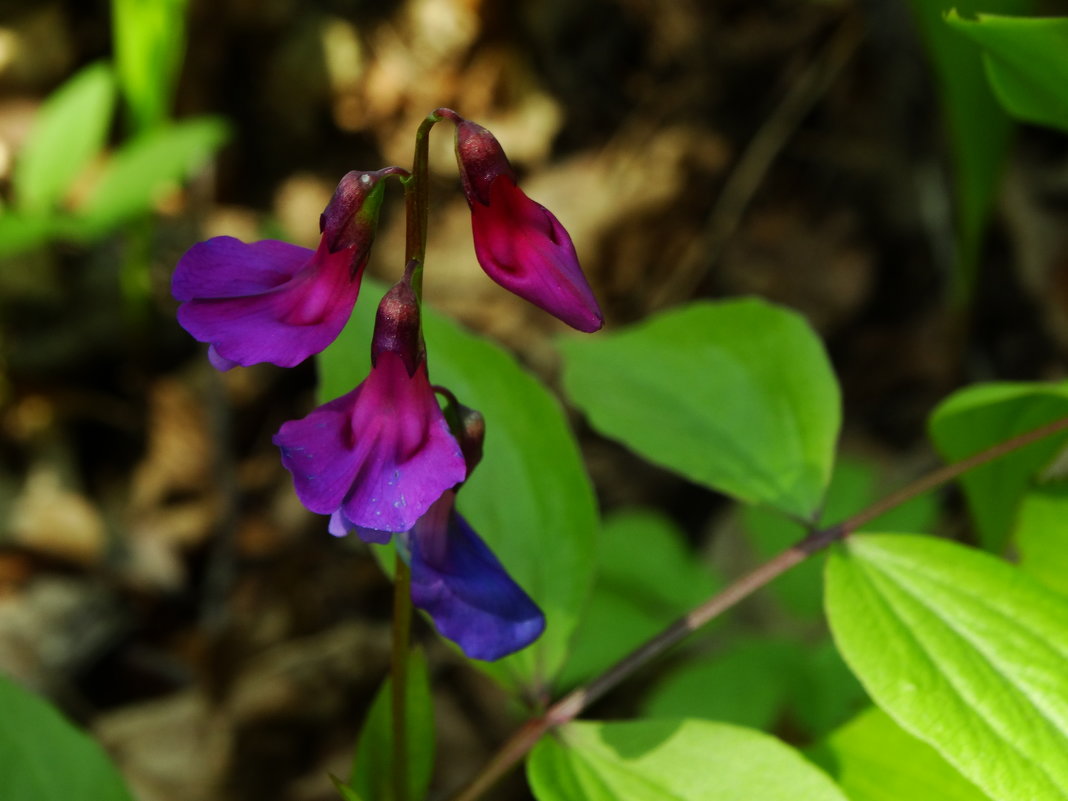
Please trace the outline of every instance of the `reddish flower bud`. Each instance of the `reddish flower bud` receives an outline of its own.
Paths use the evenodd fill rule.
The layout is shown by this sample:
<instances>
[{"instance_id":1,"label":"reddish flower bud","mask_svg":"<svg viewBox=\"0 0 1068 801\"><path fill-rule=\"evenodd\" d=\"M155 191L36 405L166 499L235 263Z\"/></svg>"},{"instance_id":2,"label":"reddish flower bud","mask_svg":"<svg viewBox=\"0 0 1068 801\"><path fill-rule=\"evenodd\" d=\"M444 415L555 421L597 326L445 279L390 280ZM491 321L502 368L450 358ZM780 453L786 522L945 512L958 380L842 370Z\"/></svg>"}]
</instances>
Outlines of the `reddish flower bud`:
<instances>
[{"instance_id":1,"label":"reddish flower bud","mask_svg":"<svg viewBox=\"0 0 1068 801\"><path fill-rule=\"evenodd\" d=\"M421 313L418 299L411 284L412 274L415 264L414 260L407 267L403 278L388 291L381 301L376 313L376 321L371 346L371 362L376 365L381 353L394 353L401 358L410 376L414 374L418 366L425 361L426 353L421 331Z\"/></svg>"},{"instance_id":2,"label":"reddish flower bud","mask_svg":"<svg viewBox=\"0 0 1068 801\"><path fill-rule=\"evenodd\" d=\"M567 232L552 213L525 195L517 186L515 173L496 138L485 128L466 120L459 120L456 129L456 152L463 188L472 213L472 226L476 256L484 271L497 283L581 331L591 332L603 327L603 316L595 297L581 270L573 244Z\"/></svg>"}]
</instances>

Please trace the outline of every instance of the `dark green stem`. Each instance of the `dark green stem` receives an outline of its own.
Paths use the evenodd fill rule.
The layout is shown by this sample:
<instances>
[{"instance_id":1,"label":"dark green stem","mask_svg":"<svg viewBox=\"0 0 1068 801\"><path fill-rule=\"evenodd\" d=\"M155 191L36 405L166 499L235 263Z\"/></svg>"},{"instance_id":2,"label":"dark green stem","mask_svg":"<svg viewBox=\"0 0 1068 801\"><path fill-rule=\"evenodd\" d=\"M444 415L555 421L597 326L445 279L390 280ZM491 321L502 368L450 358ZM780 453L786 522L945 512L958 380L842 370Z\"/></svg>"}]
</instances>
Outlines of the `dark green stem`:
<instances>
[{"instance_id":1,"label":"dark green stem","mask_svg":"<svg viewBox=\"0 0 1068 801\"><path fill-rule=\"evenodd\" d=\"M417 130L411 175L405 181L406 219L406 236L405 263L416 260L417 266L412 278L412 285L417 297L422 299L422 273L427 243L429 200L429 188L428 184L429 172L429 137L431 129L442 118L436 111L426 117Z\"/></svg>"},{"instance_id":2,"label":"dark green stem","mask_svg":"<svg viewBox=\"0 0 1068 801\"><path fill-rule=\"evenodd\" d=\"M392 760L393 801L408 801L407 683L408 663L412 609L410 590L410 568L398 554L396 560L394 583L393 634L392 643L391 678Z\"/></svg>"},{"instance_id":3,"label":"dark green stem","mask_svg":"<svg viewBox=\"0 0 1068 801\"><path fill-rule=\"evenodd\" d=\"M941 486L973 469L1068 428L1068 416L998 443L963 460L939 468L839 524L812 532L799 542L735 581L611 666L608 670L585 685L577 688L552 705L544 714L529 720L505 743L470 783L453 796L451 801L475 801L520 761L542 736L550 730L573 720L592 703L653 659L810 556L845 538L862 526L909 500Z\"/></svg>"}]
</instances>

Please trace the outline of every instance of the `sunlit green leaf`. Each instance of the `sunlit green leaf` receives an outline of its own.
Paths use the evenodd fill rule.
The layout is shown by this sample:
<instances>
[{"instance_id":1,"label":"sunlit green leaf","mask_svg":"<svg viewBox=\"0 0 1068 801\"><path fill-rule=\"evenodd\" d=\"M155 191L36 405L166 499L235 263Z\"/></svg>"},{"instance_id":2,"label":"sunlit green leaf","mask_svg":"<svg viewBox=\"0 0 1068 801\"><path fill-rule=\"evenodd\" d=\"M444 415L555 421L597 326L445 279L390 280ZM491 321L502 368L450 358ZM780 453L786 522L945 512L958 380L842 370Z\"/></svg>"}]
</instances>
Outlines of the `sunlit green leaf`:
<instances>
[{"instance_id":1,"label":"sunlit green leaf","mask_svg":"<svg viewBox=\"0 0 1068 801\"><path fill-rule=\"evenodd\" d=\"M951 396L934 411L929 422L930 434L937 447L948 461L958 461L1018 434L1025 432L1068 414L1068 383L992 383L965 388ZM1019 501L1030 487L1036 475L1065 443L1068 433L1063 432L1008 454L964 474L961 480L981 543L988 549L997 552L1002 550L1013 527Z\"/></svg>"},{"instance_id":2,"label":"sunlit green leaf","mask_svg":"<svg viewBox=\"0 0 1068 801\"><path fill-rule=\"evenodd\" d=\"M121 88L129 108L135 132L143 132L166 121L185 47L185 15L187 0L111 0L116 68Z\"/></svg>"},{"instance_id":3,"label":"sunlit green leaf","mask_svg":"<svg viewBox=\"0 0 1068 801\"><path fill-rule=\"evenodd\" d=\"M354 757L350 787L360 798L387 801L394 799L393 772L392 679L387 677L376 695L361 731ZM432 702L426 661L420 651L413 651L409 658L406 694L406 720L408 763L406 770L409 790L407 798L417 800L425 797L432 775L435 745Z\"/></svg>"},{"instance_id":4,"label":"sunlit green leaf","mask_svg":"<svg viewBox=\"0 0 1068 801\"><path fill-rule=\"evenodd\" d=\"M15 198L19 212L43 215L55 208L63 199L84 168L103 148L113 113L115 90L113 77L109 64L98 62L84 68L53 93L41 107L26 143L17 158L12 179Z\"/></svg>"},{"instance_id":5,"label":"sunlit green leaf","mask_svg":"<svg viewBox=\"0 0 1068 801\"><path fill-rule=\"evenodd\" d=\"M768 735L732 725L699 720L654 719L630 722L582 722L569 724L538 744L528 760L528 780L538 801L684 801L702 799L728 801L845 801L845 797L827 776L784 743Z\"/></svg>"},{"instance_id":6,"label":"sunlit green leaf","mask_svg":"<svg viewBox=\"0 0 1068 801\"><path fill-rule=\"evenodd\" d=\"M562 666L573 633L588 596L594 570L595 540L599 525L593 493L576 444L559 403L544 387L500 348L427 309L424 318L430 380L451 389L462 403L482 411L486 421L485 458L458 496L458 507L514 578L546 613L547 630L530 648L495 663L477 663L504 683L540 692ZM383 286L366 280L353 319L336 342L320 356L321 380L320 397L325 400L350 390L367 375L374 313Z\"/></svg>"},{"instance_id":7,"label":"sunlit green leaf","mask_svg":"<svg viewBox=\"0 0 1068 801\"><path fill-rule=\"evenodd\" d=\"M954 11L948 15L947 21L951 27L981 47L987 76L998 100L1011 115L1023 121L1068 130L1068 18L1029 18L998 16L982 14L975 20L964 19ZM983 10L995 10L985 6Z\"/></svg>"},{"instance_id":8,"label":"sunlit green leaf","mask_svg":"<svg viewBox=\"0 0 1068 801\"><path fill-rule=\"evenodd\" d=\"M903 728L935 748L956 770L995 800L1036 799L1058 801L1068 799L1068 615L1068 601L1031 578L1024 571L983 552L933 538L903 535L858 535L834 549L827 564L827 608L832 631L843 656L875 702Z\"/></svg>"},{"instance_id":9,"label":"sunlit green leaf","mask_svg":"<svg viewBox=\"0 0 1068 801\"><path fill-rule=\"evenodd\" d=\"M878 708L870 708L830 735L824 743L809 752L809 756L836 780L852 801L991 801L989 797L965 779L929 745L905 732L891 718Z\"/></svg>"},{"instance_id":10,"label":"sunlit green leaf","mask_svg":"<svg viewBox=\"0 0 1068 801\"><path fill-rule=\"evenodd\" d=\"M73 801L78 798L96 801L132 801L122 779L98 744L69 723L49 704L0 674L0 797L6 801Z\"/></svg>"},{"instance_id":11,"label":"sunlit green leaf","mask_svg":"<svg viewBox=\"0 0 1068 801\"><path fill-rule=\"evenodd\" d=\"M840 420L839 390L822 344L800 315L754 298L712 303L697 303L659 315L622 331L584 339L570 338L561 344L565 359L564 383L570 398L586 412L595 428L650 460L746 502L766 504L791 515L808 518L819 508L831 473Z\"/></svg>"}]
</instances>

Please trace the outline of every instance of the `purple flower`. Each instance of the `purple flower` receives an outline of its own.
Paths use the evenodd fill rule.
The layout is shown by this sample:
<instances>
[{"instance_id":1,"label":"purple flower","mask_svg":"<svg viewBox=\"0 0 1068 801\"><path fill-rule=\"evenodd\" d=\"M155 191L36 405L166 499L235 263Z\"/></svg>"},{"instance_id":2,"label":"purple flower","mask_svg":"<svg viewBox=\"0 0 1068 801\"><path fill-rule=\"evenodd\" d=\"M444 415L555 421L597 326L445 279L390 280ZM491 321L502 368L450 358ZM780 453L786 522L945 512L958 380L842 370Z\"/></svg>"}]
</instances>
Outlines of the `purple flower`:
<instances>
[{"instance_id":1,"label":"purple flower","mask_svg":"<svg viewBox=\"0 0 1068 801\"><path fill-rule=\"evenodd\" d=\"M321 240L316 251L271 239L247 244L231 237L217 237L193 246L179 261L172 280L172 294L180 302L178 322L198 341L210 343L209 358L219 370L266 361L284 367L293 366L321 351L335 339L351 315L374 236L383 187L379 179L393 172L392 168L368 173L350 172L344 176L320 219Z\"/></svg>"},{"instance_id":2,"label":"purple flower","mask_svg":"<svg viewBox=\"0 0 1068 801\"><path fill-rule=\"evenodd\" d=\"M442 635L458 644L469 658L492 661L524 648L540 636L545 626L545 618L539 608L511 578L486 545L454 507L455 490L448 490L430 508L407 534L400 536L408 548L411 573L411 594L414 605L427 612Z\"/></svg>"},{"instance_id":3,"label":"purple flower","mask_svg":"<svg viewBox=\"0 0 1068 801\"><path fill-rule=\"evenodd\" d=\"M581 331L594 332L603 326L603 314L581 270L573 244L568 234L552 213L526 196L516 185L516 175L496 138L486 129L470 121L459 119L456 129L456 152L464 192L471 210L475 252L480 265L495 282Z\"/></svg>"},{"instance_id":4,"label":"purple flower","mask_svg":"<svg viewBox=\"0 0 1068 801\"><path fill-rule=\"evenodd\" d=\"M418 302L410 286L411 271L385 295L378 310L372 344L372 368L366 379L354 390L319 407L303 419L284 423L272 440L281 449L283 465L291 472L298 497L310 511L331 515L329 531L339 537L354 529L367 541L387 542L391 532L408 531L442 494L465 479L467 471L459 444L450 432L427 377L425 354L420 330Z\"/></svg>"}]
</instances>

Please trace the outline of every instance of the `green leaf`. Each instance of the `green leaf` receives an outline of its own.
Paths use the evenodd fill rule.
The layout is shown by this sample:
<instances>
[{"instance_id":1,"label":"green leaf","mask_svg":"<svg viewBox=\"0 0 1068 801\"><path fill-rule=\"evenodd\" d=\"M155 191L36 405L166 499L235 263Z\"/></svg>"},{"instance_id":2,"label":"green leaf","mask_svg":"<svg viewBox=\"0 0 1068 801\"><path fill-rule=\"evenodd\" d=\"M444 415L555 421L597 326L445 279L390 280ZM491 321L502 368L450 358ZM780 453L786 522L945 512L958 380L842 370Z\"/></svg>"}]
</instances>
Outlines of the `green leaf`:
<instances>
[{"instance_id":1,"label":"green leaf","mask_svg":"<svg viewBox=\"0 0 1068 801\"><path fill-rule=\"evenodd\" d=\"M13 255L33 249L45 243L54 232L57 226L51 216L29 216L11 212L0 213L0 257Z\"/></svg>"},{"instance_id":2,"label":"green leaf","mask_svg":"<svg viewBox=\"0 0 1068 801\"><path fill-rule=\"evenodd\" d=\"M0 766L0 798L13 801L72 801L77 798L95 801L131 801L131 797L118 773L101 747L84 733L73 727L49 704L0 674Z\"/></svg>"},{"instance_id":3,"label":"green leaf","mask_svg":"<svg viewBox=\"0 0 1068 801\"><path fill-rule=\"evenodd\" d=\"M845 797L821 771L783 742L757 731L711 721L658 719L629 722L578 722L562 727L554 737L543 738L531 753L527 768L529 782L538 801L685 801L703 799L728 801L845 801Z\"/></svg>"},{"instance_id":4,"label":"green leaf","mask_svg":"<svg viewBox=\"0 0 1068 801\"><path fill-rule=\"evenodd\" d=\"M634 509L618 512L606 520L597 544L597 575L590 600L573 639L573 651L556 684L565 687L575 685L604 669L711 595L722 582L711 575L688 546L682 533L670 520L653 511Z\"/></svg>"},{"instance_id":5,"label":"green leaf","mask_svg":"<svg viewBox=\"0 0 1068 801\"><path fill-rule=\"evenodd\" d=\"M1025 495L1021 503L1015 533L1015 539L1019 554L1021 567L1050 588L1064 595L1068 595L1068 483L1062 481L1044 485L1032 490Z\"/></svg>"},{"instance_id":6,"label":"green leaf","mask_svg":"<svg viewBox=\"0 0 1068 801\"><path fill-rule=\"evenodd\" d=\"M937 82L954 171L954 181L958 248L955 292L959 303L967 303L973 293L980 245L989 211L996 193L1013 133L1012 122L999 105L987 83L979 52L945 24L943 14L953 6L967 14L982 11L1016 14L1027 14L1034 5L1031 0L910 0L912 12L928 50Z\"/></svg>"},{"instance_id":7,"label":"green leaf","mask_svg":"<svg viewBox=\"0 0 1068 801\"><path fill-rule=\"evenodd\" d=\"M769 729L779 718L793 682L793 670L804 657L796 644L775 640L752 640L740 642L713 656L689 661L667 675L655 688L641 708L646 717L696 717L760 729Z\"/></svg>"},{"instance_id":8,"label":"green leaf","mask_svg":"<svg viewBox=\"0 0 1068 801\"><path fill-rule=\"evenodd\" d=\"M987 77L999 102L1013 116L1023 121L1068 130L1068 18L1022 18L979 14L977 20L966 20L952 10L946 20L952 28L980 46Z\"/></svg>"},{"instance_id":9,"label":"green leaf","mask_svg":"<svg viewBox=\"0 0 1068 801\"><path fill-rule=\"evenodd\" d=\"M828 635L826 640L820 642L806 650L804 661L799 664L795 673L791 696L788 700L788 706L797 725L813 739L823 736L830 730L846 721L860 709L868 704L869 700L863 688L851 672Z\"/></svg>"},{"instance_id":10,"label":"green leaf","mask_svg":"<svg viewBox=\"0 0 1068 801\"><path fill-rule=\"evenodd\" d=\"M834 548L827 564L827 608L832 631L842 654L873 700L907 731L930 744L964 776L997 801L1032 798L1053 801L1068 799L1068 616L1068 600L1048 590L1018 568L980 551L928 537L900 535L859 535Z\"/></svg>"},{"instance_id":11,"label":"green leaf","mask_svg":"<svg viewBox=\"0 0 1068 801\"><path fill-rule=\"evenodd\" d=\"M592 582L598 521L594 496L574 439L558 401L499 347L466 331L431 310L425 308L424 325L431 382L450 388L461 402L483 412L487 428L484 459L458 496L458 507L518 583L542 609L548 621L545 633L531 647L498 662L477 664L507 686L542 693L562 665ZM375 307L383 286L364 280L361 300L351 321L336 342L319 357L322 400L350 391L367 373Z\"/></svg>"},{"instance_id":12,"label":"green leaf","mask_svg":"<svg viewBox=\"0 0 1068 801\"><path fill-rule=\"evenodd\" d=\"M93 192L80 210L83 225L88 236L102 232L129 218L149 212L160 195L186 178L209 161L228 136L228 126L219 118L199 117L154 130L126 143L113 155Z\"/></svg>"},{"instance_id":13,"label":"green leaf","mask_svg":"<svg viewBox=\"0 0 1068 801\"><path fill-rule=\"evenodd\" d=\"M890 717L877 708L870 708L830 735L824 743L809 752L809 756L835 779L852 801L902 801L909 798L918 801L991 801L989 797L965 779L930 746L901 729Z\"/></svg>"},{"instance_id":14,"label":"green leaf","mask_svg":"<svg viewBox=\"0 0 1068 801\"><path fill-rule=\"evenodd\" d=\"M872 503L876 498L876 486L884 484L874 464L854 457L841 457L836 463L818 525L824 527L839 523ZM791 614L808 619L822 619L822 573L825 554L814 555L781 576L771 586L771 590ZM752 542L757 559L764 561L800 541L806 534L805 527L766 508L748 506L741 509L742 526ZM925 530L933 524L937 511L935 500L931 494L923 494L894 509L865 525L861 530Z\"/></svg>"},{"instance_id":15,"label":"green leaf","mask_svg":"<svg viewBox=\"0 0 1068 801\"><path fill-rule=\"evenodd\" d=\"M929 422L930 435L938 449L948 461L958 461L1013 436L1068 415L1068 382L1054 384L1028 383L991 383L966 388L952 395L935 410ZM1062 432L1016 451L966 473L960 480L982 545L989 550L1001 552L1012 529L1019 502L1037 474L1065 443L1068 433Z\"/></svg>"},{"instance_id":16,"label":"green leaf","mask_svg":"<svg viewBox=\"0 0 1068 801\"><path fill-rule=\"evenodd\" d=\"M12 178L14 195L19 211L29 214L46 214L58 205L90 160L102 150L112 117L115 91L113 77L108 63L97 62L82 69L52 94L41 107L26 143L17 159Z\"/></svg>"},{"instance_id":17,"label":"green leaf","mask_svg":"<svg viewBox=\"0 0 1068 801\"><path fill-rule=\"evenodd\" d=\"M149 3L142 0L112 0L113 33L116 65L120 86L130 110L134 132L143 132L166 121L185 46L185 13L187 0L155 0Z\"/></svg>"},{"instance_id":18,"label":"green leaf","mask_svg":"<svg viewBox=\"0 0 1068 801\"><path fill-rule=\"evenodd\" d=\"M819 508L831 471L840 421L840 393L822 344L801 316L756 298L712 303L697 303L661 314L626 330L583 340L569 339L561 344L565 359L564 383L568 393L600 432L619 440L640 455L696 481L750 503L764 503L794 516L808 518Z\"/></svg>"},{"instance_id":19,"label":"green leaf","mask_svg":"<svg viewBox=\"0 0 1068 801\"><path fill-rule=\"evenodd\" d=\"M848 718L867 702L864 692L828 639L813 646L779 638L742 638L715 655L689 660L663 678L642 707L644 714L654 717L697 717L770 730L784 718L811 738L821 736Z\"/></svg>"},{"instance_id":20,"label":"green leaf","mask_svg":"<svg viewBox=\"0 0 1068 801\"><path fill-rule=\"evenodd\" d=\"M393 760L392 713L392 679L387 677L374 698L360 735L354 756L350 786L358 798L391 801L394 797L392 781ZM426 661L420 650L413 650L409 657L405 720L408 740L408 766L406 772L409 784L408 798L417 801L426 796L433 769L435 741L434 737L433 708Z\"/></svg>"}]
</instances>

